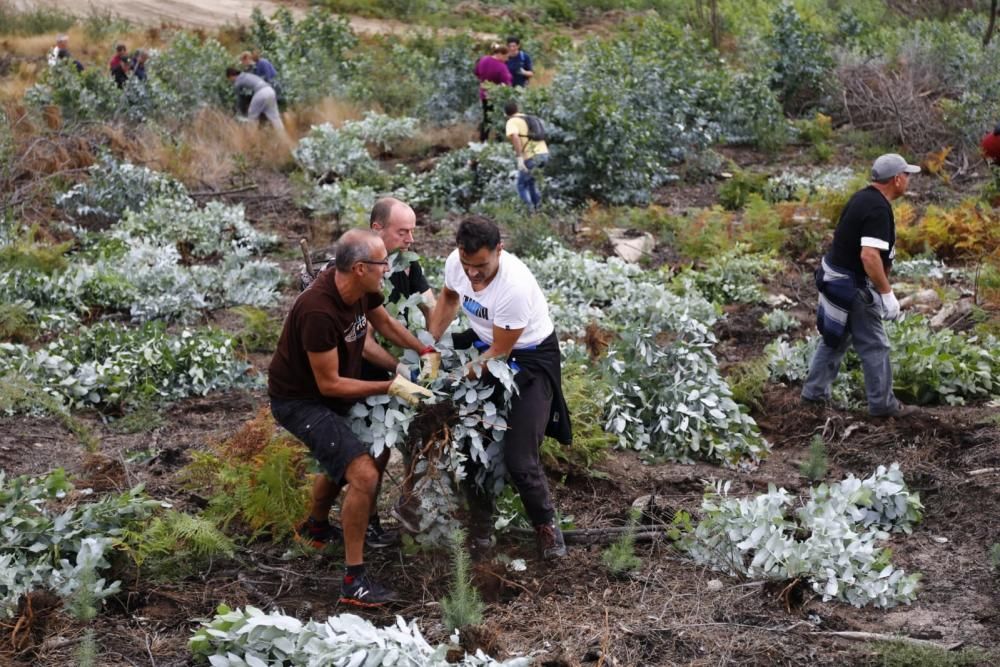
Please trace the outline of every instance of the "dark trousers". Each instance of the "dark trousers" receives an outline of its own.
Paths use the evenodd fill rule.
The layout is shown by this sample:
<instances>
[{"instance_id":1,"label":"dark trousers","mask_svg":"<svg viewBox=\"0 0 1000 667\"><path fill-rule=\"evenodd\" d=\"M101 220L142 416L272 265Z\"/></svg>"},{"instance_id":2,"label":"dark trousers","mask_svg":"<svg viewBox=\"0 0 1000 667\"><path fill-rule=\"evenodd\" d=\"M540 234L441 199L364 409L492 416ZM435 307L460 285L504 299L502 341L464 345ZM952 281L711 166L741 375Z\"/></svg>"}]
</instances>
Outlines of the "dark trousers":
<instances>
[{"instance_id":1,"label":"dark trousers","mask_svg":"<svg viewBox=\"0 0 1000 667\"><path fill-rule=\"evenodd\" d=\"M481 99L482 109L482 119L480 127L479 137L481 142L484 142L488 140L490 132L490 115L493 108L491 102L487 99Z\"/></svg>"},{"instance_id":2,"label":"dark trousers","mask_svg":"<svg viewBox=\"0 0 1000 667\"><path fill-rule=\"evenodd\" d=\"M520 496L533 527L551 522L555 514L548 485L539 451L550 415L553 392L551 385L547 378L539 374L534 376L526 386L520 387L520 393L513 399L507 418L509 428L502 443L504 461L511 479ZM493 500L485 492L472 488L474 475L470 475L467 489L474 522L486 520L492 514Z\"/></svg>"}]
</instances>

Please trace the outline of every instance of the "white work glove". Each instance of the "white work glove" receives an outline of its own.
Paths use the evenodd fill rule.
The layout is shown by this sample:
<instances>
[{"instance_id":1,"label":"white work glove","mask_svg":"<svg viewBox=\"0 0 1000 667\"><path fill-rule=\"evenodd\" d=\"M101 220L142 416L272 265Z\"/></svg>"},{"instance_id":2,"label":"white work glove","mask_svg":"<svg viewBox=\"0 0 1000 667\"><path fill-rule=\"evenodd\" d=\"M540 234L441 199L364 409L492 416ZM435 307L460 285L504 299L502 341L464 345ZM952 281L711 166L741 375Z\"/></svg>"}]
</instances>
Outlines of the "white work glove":
<instances>
[{"instance_id":1,"label":"white work glove","mask_svg":"<svg viewBox=\"0 0 1000 667\"><path fill-rule=\"evenodd\" d=\"M523 172L527 172L528 168L523 157L517 157L517 167L518 171Z\"/></svg>"},{"instance_id":2,"label":"white work glove","mask_svg":"<svg viewBox=\"0 0 1000 667\"><path fill-rule=\"evenodd\" d=\"M408 380L401 375L397 375L391 384L388 390L388 395L397 397L415 407L422 400L428 399L433 397L433 393L427 389Z\"/></svg>"},{"instance_id":3,"label":"white work glove","mask_svg":"<svg viewBox=\"0 0 1000 667\"><path fill-rule=\"evenodd\" d=\"M397 365L395 370L396 374L414 382L417 381L419 373L419 369L413 367L406 363L401 361Z\"/></svg>"},{"instance_id":4,"label":"white work glove","mask_svg":"<svg viewBox=\"0 0 1000 667\"><path fill-rule=\"evenodd\" d=\"M878 294L881 300L882 316L884 320L895 320L899 318L900 314L900 304L892 291L884 294Z\"/></svg>"},{"instance_id":5,"label":"white work glove","mask_svg":"<svg viewBox=\"0 0 1000 667\"><path fill-rule=\"evenodd\" d=\"M438 376L441 364L441 354L430 345L420 352L420 365L418 377L419 381L434 381Z\"/></svg>"},{"instance_id":6,"label":"white work glove","mask_svg":"<svg viewBox=\"0 0 1000 667\"><path fill-rule=\"evenodd\" d=\"M529 72L522 67L518 70L518 74L522 76L526 76Z\"/></svg>"}]
</instances>

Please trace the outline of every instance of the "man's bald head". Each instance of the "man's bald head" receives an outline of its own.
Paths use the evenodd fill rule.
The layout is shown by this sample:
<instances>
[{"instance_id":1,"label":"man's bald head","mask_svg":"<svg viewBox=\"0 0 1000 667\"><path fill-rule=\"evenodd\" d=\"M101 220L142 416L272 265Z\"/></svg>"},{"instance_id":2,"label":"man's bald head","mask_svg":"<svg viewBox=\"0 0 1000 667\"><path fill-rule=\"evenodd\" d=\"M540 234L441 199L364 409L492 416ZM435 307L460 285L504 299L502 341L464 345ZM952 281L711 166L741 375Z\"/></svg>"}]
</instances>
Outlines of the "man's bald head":
<instances>
[{"instance_id":1,"label":"man's bald head","mask_svg":"<svg viewBox=\"0 0 1000 667\"><path fill-rule=\"evenodd\" d=\"M392 197L385 197L377 201L373 207L370 218L370 226L382 239L385 244L387 251L391 253L399 249L408 250L413 241L413 231L416 226L416 214L408 204Z\"/></svg>"},{"instance_id":2,"label":"man's bald head","mask_svg":"<svg viewBox=\"0 0 1000 667\"><path fill-rule=\"evenodd\" d=\"M357 262L370 260L375 249L383 244L381 238L375 233L369 230L361 229L351 229L344 233L338 240L335 247L335 267L338 272L348 273Z\"/></svg>"}]
</instances>

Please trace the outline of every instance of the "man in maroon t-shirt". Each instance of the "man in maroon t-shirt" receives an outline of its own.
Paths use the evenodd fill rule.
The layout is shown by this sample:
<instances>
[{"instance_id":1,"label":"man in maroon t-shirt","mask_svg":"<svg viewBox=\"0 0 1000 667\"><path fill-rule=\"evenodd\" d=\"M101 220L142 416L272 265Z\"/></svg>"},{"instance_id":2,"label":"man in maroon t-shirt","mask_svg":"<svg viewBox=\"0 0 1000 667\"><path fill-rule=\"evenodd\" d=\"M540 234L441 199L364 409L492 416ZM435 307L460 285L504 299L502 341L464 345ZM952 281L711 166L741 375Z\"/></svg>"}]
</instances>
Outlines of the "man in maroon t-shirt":
<instances>
[{"instance_id":1,"label":"man in maroon t-shirt","mask_svg":"<svg viewBox=\"0 0 1000 667\"><path fill-rule=\"evenodd\" d=\"M433 395L430 391L397 374L392 380L372 381L361 380L362 357L366 344L368 322L391 343L417 351L430 368L436 368L440 357L433 347L425 346L383 308L382 281L389 267L385 246L378 235L368 230L357 229L346 232L336 244L335 270L324 271L296 300L285 322L270 368L268 385L272 413L278 422L307 446L325 472L314 480L309 519L296 531L299 537L319 547L339 537L340 531L329 523L329 512L342 487L349 486L340 507L346 570L342 585L341 602L362 606L378 606L394 599L394 593L366 576L363 556L365 532L371 507L375 501L379 472L367 446L354 435L344 417L354 402L369 396L388 393L414 404Z\"/></svg>"},{"instance_id":2,"label":"man in maroon t-shirt","mask_svg":"<svg viewBox=\"0 0 1000 667\"><path fill-rule=\"evenodd\" d=\"M488 91L481 85L487 82L499 85L511 86L512 82L512 77L506 63L508 56L508 47L503 44L494 44L491 55L484 56L477 61L474 72L480 82L479 95L482 104L483 116L480 128L480 141L486 141L489 136L490 127L489 122L490 113L493 107L488 98Z\"/></svg>"},{"instance_id":3,"label":"man in maroon t-shirt","mask_svg":"<svg viewBox=\"0 0 1000 667\"><path fill-rule=\"evenodd\" d=\"M115 54L110 61L109 65L111 74L119 88L123 88L127 82L129 69L129 64L127 56L127 47L123 44L117 44L115 48Z\"/></svg>"},{"instance_id":4,"label":"man in maroon t-shirt","mask_svg":"<svg viewBox=\"0 0 1000 667\"><path fill-rule=\"evenodd\" d=\"M1000 124L998 124L993 131L987 134L982 138L980 147L982 155L987 162L995 165L1000 164Z\"/></svg>"}]
</instances>

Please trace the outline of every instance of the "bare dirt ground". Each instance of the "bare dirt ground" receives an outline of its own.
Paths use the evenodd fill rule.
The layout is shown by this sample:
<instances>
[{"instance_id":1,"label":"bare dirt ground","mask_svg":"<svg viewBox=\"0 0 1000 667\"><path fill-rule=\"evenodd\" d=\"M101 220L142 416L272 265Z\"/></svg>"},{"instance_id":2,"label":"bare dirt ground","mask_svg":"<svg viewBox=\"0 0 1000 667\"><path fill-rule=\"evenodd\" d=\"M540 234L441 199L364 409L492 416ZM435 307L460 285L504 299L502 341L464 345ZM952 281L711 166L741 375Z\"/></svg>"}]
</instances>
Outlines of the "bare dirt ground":
<instances>
[{"instance_id":1,"label":"bare dirt ground","mask_svg":"<svg viewBox=\"0 0 1000 667\"><path fill-rule=\"evenodd\" d=\"M580 527L621 526L634 499L652 493L665 520L677 509L697 510L706 479L731 479L734 494L762 493L769 483L803 494L808 487L797 471L812 435L821 432L830 445L830 481L847 475L868 476L877 465L897 461L926 506L925 518L912 535L892 537L895 563L924 575L924 587L915 605L888 610L860 609L820 600L800 581L764 584L725 577L690 562L666 538L636 546L643 565L631 578L612 578L601 563L602 545L573 545L568 559L554 566L538 561L531 544L504 534L496 551L527 560L528 570L515 573L489 561L476 567L475 580L488 606L485 625L472 642L494 655L531 654L541 666L760 665L874 665L871 646L825 634L840 630L902 634L937 642L1000 649L1000 587L985 553L1000 537L996 518L1000 513L1000 431L988 406L926 408L916 419L875 421L861 414L800 407L795 387L770 386L755 417L775 450L757 471L739 472L710 465L651 464L632 452L616 452L597 467L600 477L567 467L549 470L557 506ZM194 664L185 645L199 618L208 618L219 603L283 610L302 619L346 612L336 603L342 556L341 552L284 557L288 545L262 541L244 545L234 561L220 562L201 576L161 583L140 579L127 567L115 574L124 587L95 622L102 666L151 665L166 667ZM10 475L44 473L58 466L105 490L123 490L142 481L151 495L192 509L199 499L181 484L179 474L195 453L230 437L267 402L263 391L227 393L182 401L163 410L163 425L143 434L120 434L93 414L82 416L102 439L99 457L89 457L56 420L23 417L0 419L0 467ZM368 554L370 568L403 595L401 606L367 615L376 623L391 624L395 614L417 619L430 641L445 641L438 603L449 587L450 565L440 554L386 550ZM33 618L35 642L19 653L10 652L4 627L0 627L0 664L54 666L74 664L73 652L83 630L56 605ZM759 308L732 308L718 327L720 361L726 364L758 355L769 339L758 327ZM257 226L280 233L291 244L313 226L284 203L281 179L274 179L273 188L245 200L249 217ZM770 288L803 299L810 293L806 279L792 271L773 280ZM422 251L432 255L447 248L444 224ZM251 358L258 370L267 366L266 354ZM388 483L381 502L391 502L396 492ZM969 476L970 470L993 469L990 473ZM155 456L136 458L136 452L154 452ZM298 262L282 260L290 271Z\"/></svg>"},{"instance_id":2,"label":"bare dirt ground","mask_svg":"<svg viewBox=\"0 0 1000 667\"><path fill-rule=\"evenodd\" d=\"M288 3L253 0L246 2L242 0L137 0L126 2L109 0L14 0L14 6L25 9L40 7L55 7L70 13L85 16L95 11L102 14L110 12L142 25L160 25L161 23L204 28L216 28L249 21L254 7L259 8L265 16L270 16L280 7L287 7L297 19L306 14L306 2ZM400 21L354 17L349 17L351 27L356 33L372 35L381 34L407 35L414 33L414 26ZM485 33L472 33L478 38L486 40L495 39L496 35ZM441 34L449 34L456 31L443 28L438 30Z\"/></svg>"}]
</instances>

